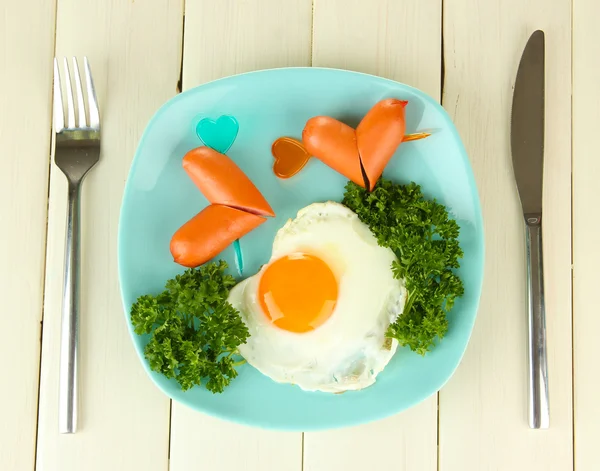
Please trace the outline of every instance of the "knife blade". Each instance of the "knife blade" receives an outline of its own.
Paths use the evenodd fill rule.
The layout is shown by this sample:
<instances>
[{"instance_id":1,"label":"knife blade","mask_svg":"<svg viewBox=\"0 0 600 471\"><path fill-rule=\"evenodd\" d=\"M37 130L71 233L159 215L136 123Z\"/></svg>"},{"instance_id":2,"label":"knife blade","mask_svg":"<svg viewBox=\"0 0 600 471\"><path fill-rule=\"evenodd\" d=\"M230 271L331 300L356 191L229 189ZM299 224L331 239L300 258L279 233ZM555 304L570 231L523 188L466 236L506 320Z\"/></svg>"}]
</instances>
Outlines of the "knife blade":
<instances>
[{"instance_id":1,"label":"knife blade","mask_svg":"<svg viewBox=\"0 0 600 471\"><path fill-rule=\"evenodd\" d=\"M545 39L543 31L537 30L529 38L521 59L517 73L513 96L511 122L511 148L514 174L524 216L527 258L528 328L529 391L529 427L535 429L544 429L549 427L549 410L545 312L543 270L542 215L545 109Z\"/></svg>"}]
</instances>

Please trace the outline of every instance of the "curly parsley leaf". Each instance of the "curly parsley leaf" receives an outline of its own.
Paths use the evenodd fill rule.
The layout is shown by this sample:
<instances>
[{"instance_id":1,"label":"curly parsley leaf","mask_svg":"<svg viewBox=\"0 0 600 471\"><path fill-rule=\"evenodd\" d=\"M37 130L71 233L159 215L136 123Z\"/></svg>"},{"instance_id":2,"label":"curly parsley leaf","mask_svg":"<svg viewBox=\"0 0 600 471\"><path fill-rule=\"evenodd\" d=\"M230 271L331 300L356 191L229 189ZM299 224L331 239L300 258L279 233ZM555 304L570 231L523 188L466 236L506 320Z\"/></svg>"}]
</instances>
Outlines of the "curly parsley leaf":
<instances>
[{"instance_id":1,"label":"curly parsley leaf","mask_svg":"<svg viewBox=\"0 0 600 471\"><path fill-rule=\"evenodd\" d=\"M392 248L399 261L393 263L392 270L396 278L405 279L408 295L403 314L389 327L387 335L397 339L400 343L423 355L433 347L436 338L442 339L449 328L446 314L452 307L456 299L464 294L463 283L453 270L459 267L459 259L464 255L458 243L459 227L456 221L450 218L445 207L435 201L425 200L418 184L398 185L381 177L372 193L349 181L342 203L357 213L361 221L368 225L381 246Z\"/></svg>"},{"instance_id":2,"label":"curly parsley leaf","mask_svg":"<svg viewBox=\"0 0 600 471\"><path fill-rule=\"evenodd\" d=\"M177 380L184 391L201 384L214 393L220 393L237 375L234 356L238 354L238 346L246 342L249 333L237 310L227 302L229 291L235 284L234 278L224 273L228 265L224 262L208 264L196 269L189 269L167 282L164 291L156 296L148 295L140 296L131 309L131 320L137 334L151 334L150 340L145 348L145 356L152 370Z\"/></svg>"}]
</instances>

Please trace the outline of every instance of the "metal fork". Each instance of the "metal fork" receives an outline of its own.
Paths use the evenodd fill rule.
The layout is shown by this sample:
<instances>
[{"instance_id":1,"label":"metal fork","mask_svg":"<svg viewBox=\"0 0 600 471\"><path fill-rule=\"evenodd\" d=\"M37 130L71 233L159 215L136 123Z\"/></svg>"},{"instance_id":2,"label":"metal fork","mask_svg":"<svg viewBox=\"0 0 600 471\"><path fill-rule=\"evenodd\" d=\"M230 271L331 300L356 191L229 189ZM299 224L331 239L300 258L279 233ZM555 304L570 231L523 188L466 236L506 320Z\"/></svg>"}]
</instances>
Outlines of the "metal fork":
<instances>
[{"instance_id":1,"label":"metal fork","mask_svg":"<svg viewBox=\"0 0 600 471\"><path fill-rule=\"evenodd\" d=\"M59 433L74 433L77 428L77 374L80 256L80 192L82 180L89 170L98 162L100 153L100 125L99 110L88 59L84 56L84 71L86 87L88 120L86 120L86 104L77 59L72 58L74 86L73 87L68 62L64 57L65 92L67 107L63 107L63 101L58 61L54 58L53 117L55 136L55 163L66 176L68 183L68 211L67 216L63 298L61 328L59 388ZM74 87L77 107L74 102L73 89Z\"/></svg>"}]
</instances>

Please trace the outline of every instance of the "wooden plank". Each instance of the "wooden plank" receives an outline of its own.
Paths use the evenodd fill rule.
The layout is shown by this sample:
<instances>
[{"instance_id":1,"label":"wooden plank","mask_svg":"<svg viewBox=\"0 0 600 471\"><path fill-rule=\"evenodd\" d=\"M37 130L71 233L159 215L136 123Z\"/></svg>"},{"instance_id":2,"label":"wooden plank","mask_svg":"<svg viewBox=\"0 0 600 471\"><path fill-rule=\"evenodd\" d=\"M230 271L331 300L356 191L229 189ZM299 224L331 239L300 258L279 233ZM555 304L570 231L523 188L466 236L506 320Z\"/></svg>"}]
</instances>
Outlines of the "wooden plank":
<instances>
[{"instance_id":1,"label":"wooden plank","mask_svg":"<svg viewBox=\"0 0 600 471\"><path fill-rule=\"evenodd\" d=\"M435 98L440 99L441 55L441 0L424 0L417 2L406 0L376 0L369 2L358 0L331 0L315 3L314 16L313 51L313 66L340 68L368 73L392 79L417 87Z\"/></svg>"},{"instance_id":2,"label":"wooden plank","mask_svg":"<svg viewBox=\"0 0 600 471\"><path fill-rule=\"evenodd\" d=\"M441 56L441 0L412 1L376 0L369 2L357 0L336 0L315 3L314 18L313 65L348 69L383 76L418 87L435 98L440 98ZM437 469L437 399L435 395L418 406L401 414L372 424L341 430L305 434L304 455L304 471L383 469L428 471ZM368 450L377 450L372 453L354 453L347 450Z\"/></svg>"},{"instance_id":3,"label":"wooden plank","mask_svg":"<svg viewBox=\"0 0 600 471\"><path fill-rule=\"evenodd\" d=\"M225 471L302 471L302 438L300 433L280 432L253 428L228 422L196 412L173 402L173 409L171 434L170 471L189 471L194 463L198 463L201 469L217 469Z\"/></svg>"},{"instance_id":4,"label":"wooden plank","mask_svg":"<svg viewBox=\"0 0 600 471\"><path fill-rule=\"evenodd\" d=\"M3 242L0 246L0 296L2 304L4 337L0 345L0 356L5 359L3 369L4 385L0 394L0 415L2 422L0 429L0 470L34 469L35 454L40 345L46 229L50 120L49 108L51 100L51 64L54 33L54 0L27 0L22 2L1 2L0 7L0 77L0 202L0 224Z\"/></svg>"},{"instance_id":5,"label":"wooden plank","mask_svg":"<svg viewBox=\"0 0 600 471\"><path fill-rule=\"evenodd\" d=\"M174 94L179 77L183 15L181 2L167 2L160 0L129 2L114 0L99 3L93 0L58 0L56 55L87 55L90 60L99 99L103 130L101 159L83 183L82 218L82 267L79 381L80 391L80 431L74 435L59 435L57 429L57 391L66 199L65 177L52 165L48 235L48 243L38 448L38 469L45 471L115 470L136 469L166 471L168 466L169 400L154 387L142 368L132 346L123 315L117 275L117 227L123 188L138 140L149 118L163 102Z\"/></svg>"},{"instance_id":6,"label":"wooden plank","mask_svg":"<svg viewBox=\"0 0 600 471\"><path fill-rule=\"evenodd\" d=\"M331 431L305 433L304 452L304 471L358 471L372 469L407 471L415 470L432 471L437 469L437 399L434 397L402 413L383 420L360 426Z\"/></svg>"},{"instance_id":7,"label":"wooden plank","mask_svg":"<svg viewBox=\"0 0 600 471\"><path fill-rule=\"evenodd\" d=\"M221 0L217 2L209 0L187 0L185 8L186 17L185 22L183 82L185 88L190 88L199 84L227 76L256 70L292 66L310 66L311 60L312 0L288 0L284 2L276 0Z\"/></svg>"},{"instance_id":8,"label":"wooden plank","mask_svg":"<svg viewBox=\"0 0 600 471\"><path fill-rule=\"evenodd\" d=\"M310 55L312 11L311 0L248 0L241 2L234 0L224 0L217 2L210 0L188 1L186 3L183 72L183 88L187 89L202 83L225 76L259 69L290 66L310 66ZM216 466L224 470L301 470L302 456L302 437L300 433L279 433L252 429L221 421L193 411L177 403L173 403L171 427L171 471L189 470L189 463L202 462L207 469Z\"/></svg>"},{"instance_id":9,"label":"wooden plank","mask_svg":"<svg viewBox=\"0 0 600 471\"><path fill-rule=\"evenodd\" d=\"M527 2L496 0L481 2L477 0L445 0L443 16L445 75L443 103L454 119L471 159L481 196L486 232L486 261L484 286L478 318L469 348L456 374L440 394L440 468L445 471L524 470L537 469L572 470L571 260L571 105L570 0L554 0L551 7L543 0ZM527 384L525 264L524 229L512 168L509 141L509 121L513 86L519 61L529 35L538 28L546 32L546 140L544 194L544 234L546 301L550 387L551 427L548 431L529 430L527 418Z\"/></svg>"},{"instance_id":10,"label":"wooden plank","mask_svg":"<svg viewBox=\"0 0 600 471\"><path fill-rule=\"evenodd\" d=\"M600 161L597 156L595 136L597 124L600 120L600 65L598 61L600 54L600 32L597 26L597 20L600 16L600 4L594 0L574 0L573 7L573 245L573 304L574 404L575 468L579 471L591 471L600 469L600 457L597 451L597 444L600 433L600 404L597 398L600 382L598 375L598 356L595 335L600 329L600 318L596 310L597 289L595 279L597 268L600 264L600 224L597 217L597 178L600 174Z\"/></svg>"}]
</instances>

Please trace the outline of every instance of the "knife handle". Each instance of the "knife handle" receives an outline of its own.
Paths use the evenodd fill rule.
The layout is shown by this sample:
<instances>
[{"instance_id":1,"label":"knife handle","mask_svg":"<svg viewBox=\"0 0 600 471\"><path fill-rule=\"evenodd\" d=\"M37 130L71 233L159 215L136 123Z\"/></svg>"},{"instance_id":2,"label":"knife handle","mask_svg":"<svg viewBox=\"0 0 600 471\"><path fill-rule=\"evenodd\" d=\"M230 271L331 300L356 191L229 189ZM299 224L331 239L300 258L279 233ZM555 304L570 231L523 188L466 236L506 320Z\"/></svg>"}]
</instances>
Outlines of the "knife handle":
<instances>
[{"instance_id":1,"label":"knife handle","mask_svg":"<svg viewBox=\"0 0 600 471\"><path fill-rule=\"evenodd\" d=\"M541 216L534 216L526 215L527 282L528 286L528 346L529 368L529 426L533 429L549 429L548 371L547 366L546 333L544 289L542 236Z\"/></svg>"}]
</instances>

